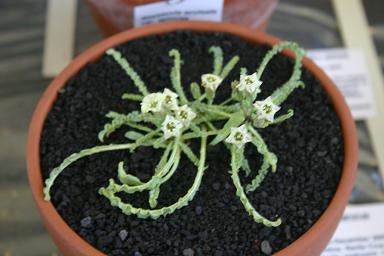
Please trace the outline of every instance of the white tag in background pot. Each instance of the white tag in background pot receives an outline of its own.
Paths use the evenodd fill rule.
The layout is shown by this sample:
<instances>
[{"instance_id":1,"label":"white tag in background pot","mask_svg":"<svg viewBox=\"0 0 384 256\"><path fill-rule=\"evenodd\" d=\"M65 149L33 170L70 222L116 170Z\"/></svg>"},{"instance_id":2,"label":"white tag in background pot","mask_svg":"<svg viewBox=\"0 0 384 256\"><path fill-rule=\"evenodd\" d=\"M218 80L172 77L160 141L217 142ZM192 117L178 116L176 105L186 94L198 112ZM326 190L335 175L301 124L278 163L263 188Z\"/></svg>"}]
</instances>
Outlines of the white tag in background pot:
<instances>
[{"instance_id":1,"label":"white tag in background pot","mask_svg":"<svg viewBox=\"0 0 384 256\"><path fill-rule=\"evenodd\" d=\"M222 20L222 16L224 0L169 0L150 4L142 5L138 6L134 8L134 27L138 27L153 23L157 23L166 21L179 20L201 20L220 21Z\"/></svg>"},{"instance_id":2,"label":"white tag in background pot","mask_svg":"<svg viewBox=\"0 0 384 256\"><path fill-rule=\"evenodd\" d=\"M384 220L383 216L384 212L384 204L379 203L377 204L350 205L346 208L343 218L326 250L320 255L325 256L380 256L384 255Z\"/></svg>"},{"instance_id":3,"label":"white tag in background pot","mask_svg":"<svg viewBox=\"0 0 384 256\"><path fill-rule=\"evenodd\" d=\"M371 83L367 66L363 53L360 49L330 48L323 49L309 50L307 53L310 58L326 72L328 76L332 79L344 96L352 112L353 117L357 120L363 120L373 116L376 114L376 110Z\"/></svg>"}]
</instances>

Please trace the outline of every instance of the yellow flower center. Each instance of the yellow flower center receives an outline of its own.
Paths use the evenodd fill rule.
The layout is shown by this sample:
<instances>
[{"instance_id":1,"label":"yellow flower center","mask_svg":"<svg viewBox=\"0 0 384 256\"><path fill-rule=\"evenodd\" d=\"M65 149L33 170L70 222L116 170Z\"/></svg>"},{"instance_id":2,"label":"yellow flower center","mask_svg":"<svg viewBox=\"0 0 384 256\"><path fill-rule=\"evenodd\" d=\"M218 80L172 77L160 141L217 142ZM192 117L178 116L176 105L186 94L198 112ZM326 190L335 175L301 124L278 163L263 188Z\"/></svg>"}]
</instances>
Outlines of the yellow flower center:
<instances>
[{"instance_id":1,"label":"yellow flower center","mask_svg":"<svg viewBox=\"0 0 384 256\"><path fill-rule=\"evenodd\" d=\"M245 79L245 83L248 85L250 85L254 82L253 81L252 79L248 77L248 78Z\"/></svg>"},{"instance_id":2,"label":"yellow flower center","mask_svg":"<svg viewBox=\"0 0 384 256\"><path fill-rule=\"evenodd\" d=\"M152 103L151 101L150 108L156 108L158 104L158 101L153 101Z\"/></svg>"},{"instance_id":3,"label":"yellow flower center","mask_svg":"<svg viewBox=\"0 0 384 256\"><path fill-rule=\"evenodd\" d=\"M210 76L207 78L207 81L211 83L216 81L216 79L214 77Z\"/></svg>"},{"instance_id":4,"label":"yellow flower center","mask_svg":"<svg viewBox=\"0 0 384 256\"><path fill-rule=\"evenodd\" d=\"M172 101L172 97L170 95L166 95L165 98L165 102L166 104L170 104Z\"/></svg>"},{"instance_id":5,"label":"yellow flower center","mask_svg":"<svg viewBox=\"0 0 384 256\"><path fill-rule=\"evenodd\" d=\"M236 132L236 134L234 136L235 140L238 141L242 141L244 136L243 135L241 132Z\"/></svg>"},{"instance_id":6,"label":"yellow flower center","mask_svg":"<svg viewBox=\"0 0 384 256\"><path fill-rule=\"evenodd\" d=\"M172 122L171 122L167 124L166 127L169 131L173 132L176 127L176 125Z\"/></svg>"},{"instance_id":7,"label":"yellow flower center","mask_svg":"<svg viewBox=\"0 0 384 256\"><path fill-rule=\"evenodd\" d=\"M179 112L179 116L184 120L186 120L188 117L188 113L186 111L182 110Z\"/></svg>"},{"instance_id":8,"label":"yellow flower center","mask_svg":"<svg viewBox=\"0 0 384 256\"><path fill-rule=\"evenodd\" d=\"M267 105L267 104L263 106L263 111L268 114L270 114L272 111L272 106L271 105Z\"/></svg>"}]
</instances>

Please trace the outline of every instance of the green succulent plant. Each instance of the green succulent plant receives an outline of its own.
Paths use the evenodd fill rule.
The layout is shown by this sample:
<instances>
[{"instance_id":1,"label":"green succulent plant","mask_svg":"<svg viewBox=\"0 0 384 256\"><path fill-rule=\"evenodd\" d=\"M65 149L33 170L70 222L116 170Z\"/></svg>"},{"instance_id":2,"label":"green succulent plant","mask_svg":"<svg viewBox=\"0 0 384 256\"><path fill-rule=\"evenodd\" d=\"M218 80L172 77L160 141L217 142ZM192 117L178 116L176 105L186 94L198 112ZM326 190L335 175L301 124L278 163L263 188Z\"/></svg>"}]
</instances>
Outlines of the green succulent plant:
<instances>
[{"instance_id":1,"label":"green succulent plant","mask_svg":"<svg viewBox=\"0 0 384 256\"><path fill-rule=\"evenodd\" d=\"M156 218L170 214L187 205L194 197L200 186L204 173L208 169L205 163L207 146L224 142L231 154L231 167L230 174L238 196L245 209L255 222L274 227L281 225L281 219L270 220L258 213L255 208L248 199L247 195L259 187L270 170L276 172L278 158L268 147L257 130L281 123L293 116L294 112L291 108L285 113L275 118L275 114L280 110L280 106L295 89L304 85L300 78L304 52L295 42L281 42L268 51L257 70L248 75L246 68L241 68L239 79L228 85L224 85L225 79L238 63L239 57L235 56L224 65L222 48L213 45L208 51L213 57L213 73L202 74L200 83L191 83L190 88L193 99L188 99L182 86L181 71L182 60L178 50L172 49L168 54L175 61L169 77L174 91L166 87L163 92L149 92L145 84L126 59L116 49L110 49L105 52L126 72L141 94L125 93L121 98L141 102L141 109L125 114L110 112L105 116L112 120L104 126L98 137L101 142L122 126L127 126L131 129L124 134L128 143L95 146L70 155L58 166L52 170L49 177L45 182L44 192L45 200L50 200L50 190L59 174L72 163L87 156L108 151L127 150L131 152L142 146L164 151L149 181L141 180L124 169L124 162L120 162L117 167L118 180L110 179L108 186L99 189L99 194L107 198L113 207L117 207L126 215L134 214L141 218ZM291 49L296 55L292 76L268 97L262 100L255 100L263 88L260 80L267 65L273 57L284 49ZM177 170L183 153L198 169L192 185L187 192L171 205L156 209L162 185L168 181ZM123 192L129 194L138 193L148 191L150 208L144 209L122 201L117 193ZM244 155L244 147L245 143L251 143L263 158L259 171L253 171ZM220 103L214 103L215 95L220 86L231 86L232 90L231 97ZM246 176L254 175L252 181L245 185L241 184L239 176L242 170ZM194 152L190 146L191 140L200 140L200 153ZM217 126L224 123L221 128Z\"/></svg>"}]
</instances>

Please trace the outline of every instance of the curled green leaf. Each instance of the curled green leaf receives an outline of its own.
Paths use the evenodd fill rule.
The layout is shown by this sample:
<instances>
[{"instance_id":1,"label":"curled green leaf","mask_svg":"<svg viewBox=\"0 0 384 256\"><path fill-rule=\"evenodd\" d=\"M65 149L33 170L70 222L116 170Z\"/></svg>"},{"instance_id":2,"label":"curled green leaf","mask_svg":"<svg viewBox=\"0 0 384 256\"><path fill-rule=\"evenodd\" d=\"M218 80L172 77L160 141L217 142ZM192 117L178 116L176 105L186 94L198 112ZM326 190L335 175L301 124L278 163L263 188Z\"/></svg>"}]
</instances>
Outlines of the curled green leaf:
<instances>
[{"instance_id":1,"label":"curled green leaf","mask_svg":"<svg viewBox=\"0 0 384 256\"><path fill-rule=\"evenodd\" d=\"M207 138L203 135L201 142L199 163L197 173L192 186L185 195L179 198L177 202L171 205L158 209L147 209L134 207L132 204L122 202L121 198L115 195L115 191L102 188L99 191L100 194L104 196L110 200L112 206L118 207L124 214L131 215L133 214L138 216L140 218L149 218L156 219L160 217L165 216L172 213L177 210L187 205L194 197L198 190L200 186L203 175L205 170L206 148L206 142Z\"/></svg>"},{"instance_id":2,"label":"curled green leaf","mask_svg":"<svg viewBox=\"0 0 384 256\"><path fill-rule=\"evenodd\" d=\"M121 183L131 186L136 186L141 185L144 183L140 181L140 179L133 175L129 174L127 174L124 168L124 162L120 162L118 166L118 177Z\"/></svg>"}]
</instances>

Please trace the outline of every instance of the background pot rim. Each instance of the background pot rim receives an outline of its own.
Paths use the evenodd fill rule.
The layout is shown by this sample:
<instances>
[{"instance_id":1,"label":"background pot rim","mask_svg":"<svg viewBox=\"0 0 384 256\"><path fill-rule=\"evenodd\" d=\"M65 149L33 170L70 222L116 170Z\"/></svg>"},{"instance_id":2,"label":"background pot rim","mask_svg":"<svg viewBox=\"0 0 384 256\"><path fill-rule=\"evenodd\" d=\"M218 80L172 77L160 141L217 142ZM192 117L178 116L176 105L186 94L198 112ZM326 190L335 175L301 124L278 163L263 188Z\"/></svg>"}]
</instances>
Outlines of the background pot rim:
<instances>
[{"instance_id":1,"label":"background pot rim","mask_svg":"<svg viewBox=\"0 0 384 256\"><path fill-rule=\"evenodd\" d=\"M57 97L57 93L66 83L73 76L88 63L97 60L107 49L128 41L151 35L168 33L177 30L188 30L206 32L220 32L232 34L254 44L267 44L272 45L278 43L279 39L271 35L232 24L201 21L178 21L157 24L129 30L103 40L79 55L52 81L42 96L33 114L28 133L27 152L27 160L28 178L35 202L49 232L61 250L66 246L74 247L80 255L89 255L100 256L105 254L96 249L82 238L66 224L51 202L43 201L43 183L40 165L40 139L45 119ZM349 109L343 97L337 88L327 75L308 58L303 58L303 66L318 79L330 98L340 121L344 144L344 161L339 184L333 198L327 208L311 228L291 244L275 254L276 256L291 255L299 255L304 252L303 248L308 247L306 252L310 254L317 250L325 247L330 238L319 242L319 234L330 234L334 233L334 227L341 217L352 190L357 168L358 154L357 136L355 124ZM294 54L289 50L282 53L292 58Z\"/></svg>"}]
</instances>

